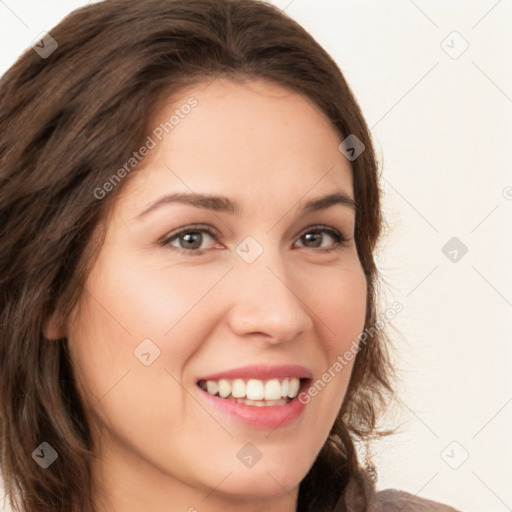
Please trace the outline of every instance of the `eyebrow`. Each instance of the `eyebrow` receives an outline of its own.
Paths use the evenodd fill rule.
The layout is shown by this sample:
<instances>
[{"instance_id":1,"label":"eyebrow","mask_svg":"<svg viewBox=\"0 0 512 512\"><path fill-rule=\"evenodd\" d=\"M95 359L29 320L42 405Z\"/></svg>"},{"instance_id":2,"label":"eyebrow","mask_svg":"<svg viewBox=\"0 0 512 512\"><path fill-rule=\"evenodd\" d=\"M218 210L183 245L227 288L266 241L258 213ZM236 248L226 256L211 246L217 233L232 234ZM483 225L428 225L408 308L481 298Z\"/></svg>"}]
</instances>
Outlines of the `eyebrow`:
<instances>
[{"instance_id":1,"label":"eyebrow","mask_svg":"<svg viewBox=\"0 0 512 512\"><path fill-rule=\"evenodd\" d=\"M235 215L240 213L242 209L239 203L224 196L194 193L171 193L162 197L150 205L135 217L138 219L144 217L153 211L164 205L178 203L191 205L195 207L218 212L227 213ZM346 206L355 211L357 210L357 202L343 191L336 191L327 195L310 200L303 205L302 211L306 213L322 210L338 204Z\"/></svg>"}]
</instances>

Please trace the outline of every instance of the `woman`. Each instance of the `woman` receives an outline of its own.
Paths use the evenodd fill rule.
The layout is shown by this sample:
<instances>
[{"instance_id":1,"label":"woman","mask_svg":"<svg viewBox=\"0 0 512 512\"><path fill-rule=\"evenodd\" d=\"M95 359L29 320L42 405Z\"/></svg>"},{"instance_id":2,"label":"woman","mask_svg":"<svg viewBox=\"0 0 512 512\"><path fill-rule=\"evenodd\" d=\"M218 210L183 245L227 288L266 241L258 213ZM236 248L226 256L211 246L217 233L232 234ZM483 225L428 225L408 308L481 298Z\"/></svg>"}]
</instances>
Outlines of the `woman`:
<instances>
[{"instance_id":1,"label":"woman","mask_svg":"<svg viewBox=\"0 0 512 512\"><path fill-rule=\"evenodd\" d=\"M1 467L11 504L25 511L290 511L449 511L453 508L397 491L376 492L371 473L360 465L354 444L377 435L377 419L391 392L391 368L377 305L377 271L372 254L382 229L377 167L369 132L358 105L335 63L303 29L273 6L253 0L130 1L109 0L75 11L16 62L0 81L1 350Z\"/></svg>"}]
</instances>

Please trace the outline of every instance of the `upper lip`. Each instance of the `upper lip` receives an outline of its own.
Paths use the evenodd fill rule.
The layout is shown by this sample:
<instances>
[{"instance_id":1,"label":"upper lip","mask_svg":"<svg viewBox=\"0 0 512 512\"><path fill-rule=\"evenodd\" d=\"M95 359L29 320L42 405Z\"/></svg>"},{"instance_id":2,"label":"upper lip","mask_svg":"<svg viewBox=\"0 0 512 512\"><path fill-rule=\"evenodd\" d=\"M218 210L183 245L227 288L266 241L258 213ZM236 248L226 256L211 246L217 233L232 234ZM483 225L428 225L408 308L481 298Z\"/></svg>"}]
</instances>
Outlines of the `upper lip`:
<instances>
[{"instance_id":1,"label":"upper lip","mask_svg":"<svg viewBox=\"0 0 512 512\"><path fill-rule=\"evenodd\" d=\"M253 378L263 380L275 378L284 378L288 377L305 378L312 378L312 372L306 367L299 365L289 364L287 365L251 365L227 370L204 376L199 379L207 381L211 380L244 378L247 379Z\"/></svg>"}]
</instances>

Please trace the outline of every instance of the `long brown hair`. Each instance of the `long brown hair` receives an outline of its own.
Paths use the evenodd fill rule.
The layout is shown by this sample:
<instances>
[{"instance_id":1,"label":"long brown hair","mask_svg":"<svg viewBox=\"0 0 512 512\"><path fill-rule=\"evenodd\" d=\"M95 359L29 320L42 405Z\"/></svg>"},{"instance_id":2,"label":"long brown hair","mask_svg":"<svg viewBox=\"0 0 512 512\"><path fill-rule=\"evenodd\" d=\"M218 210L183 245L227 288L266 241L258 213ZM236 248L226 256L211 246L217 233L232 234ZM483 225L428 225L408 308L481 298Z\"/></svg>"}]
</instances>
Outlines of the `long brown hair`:
<instances>
[{"instance_id":1,"label":"long brown hair","mask_svg":"<svg viewBox=\"0 0 512 512\"><path fill-rule=\"evenodd\" d=\"M160 100L186 86L220 76L269 79L304 95L327 115L342 139L353 133L366 148L352 163L355 200L358 204L354 238L368 284L365 329L371 329L357 354L346 396L328 439L300 486L297 511L330 511L350 476L359 471L355 442L375 435L378 415L386 401L392 369L387 355L385 330L373 328L377 321L378 274L373 255L383 227L377 162L369 131L356 101L336 63L304 29L276 7L258 0L108 0L76 10L49 32L58 45L49 55L29 48L0 79L0 461L6 492L15 511L95 512L91 461L94 456L91 434L77 389L65 339L45 340L42 328L51 313L63 324L80 297L86 277L101 246L103 236L92 236L106 219L129 176L100 200L95 193L148 137L148 123ZM30 455L43 440L56 450L59 458L43 472Z\"/></svg>"}]
</instances>

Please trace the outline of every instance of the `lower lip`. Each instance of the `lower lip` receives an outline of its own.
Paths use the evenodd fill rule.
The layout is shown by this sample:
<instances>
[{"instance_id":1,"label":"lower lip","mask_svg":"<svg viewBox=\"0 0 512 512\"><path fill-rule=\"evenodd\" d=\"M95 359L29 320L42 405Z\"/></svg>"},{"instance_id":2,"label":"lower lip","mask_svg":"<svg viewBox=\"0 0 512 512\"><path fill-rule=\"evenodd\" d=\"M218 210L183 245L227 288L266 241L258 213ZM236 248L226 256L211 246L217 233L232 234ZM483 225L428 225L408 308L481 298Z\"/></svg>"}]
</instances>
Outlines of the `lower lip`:
<instances>
[{"instance_id":1,"label":"lower lip","mask_svg":"<svg viewBox=\"0 0 512 512\"><path fill-rule=\"evenodd\" d=\"M285 405L265 406L252 406L221 398L213 395L199 388L202 393L209 402L216 408L234 420L251 427L267 429L274 429L286 426L298 419L305 408L306 404L302 404L298 399L299 395ZM302 382L299 390L299 394L309 387L309 380Z\"/></svg>"}]
</instances>

